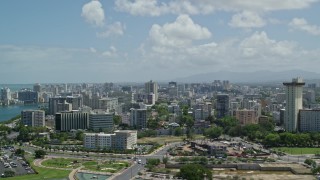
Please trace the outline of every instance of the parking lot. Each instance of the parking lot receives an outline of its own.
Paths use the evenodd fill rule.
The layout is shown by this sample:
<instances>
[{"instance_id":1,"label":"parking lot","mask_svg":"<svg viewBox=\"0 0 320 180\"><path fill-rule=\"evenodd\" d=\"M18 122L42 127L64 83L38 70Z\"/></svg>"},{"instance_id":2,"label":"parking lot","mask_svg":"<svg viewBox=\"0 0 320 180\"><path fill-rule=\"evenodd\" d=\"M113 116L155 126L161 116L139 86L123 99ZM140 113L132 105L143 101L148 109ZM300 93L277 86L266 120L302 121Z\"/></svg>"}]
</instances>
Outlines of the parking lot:
<instances>
[{"instance_id":1,"label":"parking lot","mask_svg":"<svg viewBox=\"0 0 320 180\"><path fill-rule=\"evenodd\" d=\"M2 178L3 177L5 171L13 171L15 174L15 176L30 174L34 173L34 172L30 167L23 159L23 158L13 155L14 149L11 147L5 147L1 149L1 153L2 155L0 159L0 174Z\"/></svg>"}]
</instances>

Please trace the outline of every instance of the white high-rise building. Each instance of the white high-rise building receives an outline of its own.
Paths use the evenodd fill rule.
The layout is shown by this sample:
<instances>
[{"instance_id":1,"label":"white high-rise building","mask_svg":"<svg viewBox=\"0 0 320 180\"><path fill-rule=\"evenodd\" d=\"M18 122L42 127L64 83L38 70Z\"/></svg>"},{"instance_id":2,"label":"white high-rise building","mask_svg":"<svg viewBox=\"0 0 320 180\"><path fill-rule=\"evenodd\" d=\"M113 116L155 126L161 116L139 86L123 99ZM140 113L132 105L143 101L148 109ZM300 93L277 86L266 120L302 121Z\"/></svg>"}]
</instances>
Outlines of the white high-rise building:
<instances>
[{"instance_id":1,"label":"white high-rise building","mask_svg":"<svg viewBox=\"0 0 320 180\"><path fill-rule=\"evenodd\" d=\"M305 83L302 78L298 77L299 78L294 78L293 77L292 82L284 82L283 85L286 86L286 109L284 117L284 123L286 131L290 132L294 132L298 130L298 120L299 110L303 108L303 99L302 95L303 91L303 87Z\"/></svg>"},{"instance_id":2,"label":"white high-rise building","mask_svg":"<svg viewBox=\"0 0 320 180\"><path fill-rule=\"evenodd\" d=\"M145 88L146 94L154 93L153 94L155 95L155 101L159 100L158 99L158 84L156 82L150 81L146 83L145 84Z\"/></svg>"}]
</instances>

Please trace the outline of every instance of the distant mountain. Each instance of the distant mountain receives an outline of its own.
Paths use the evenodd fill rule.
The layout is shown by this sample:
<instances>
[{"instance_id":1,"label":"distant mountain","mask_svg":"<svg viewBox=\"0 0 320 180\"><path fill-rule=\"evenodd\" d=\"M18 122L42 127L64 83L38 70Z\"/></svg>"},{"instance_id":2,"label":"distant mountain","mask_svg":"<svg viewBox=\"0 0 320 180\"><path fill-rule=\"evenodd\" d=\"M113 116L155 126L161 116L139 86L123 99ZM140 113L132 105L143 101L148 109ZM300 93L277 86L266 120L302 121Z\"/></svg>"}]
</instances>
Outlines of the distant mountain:
<instances>
[{"instance_id":1,"label":"distant mountain","mask_svg":"<svg viewBox=\"0 0 320 180\"><path fill-rule=\"evenodd\" d=\"M223 71L208 73L198 74L186 77L174 79L176 80L174 81L181 82L189 83L194 82L212 82L215 80L228 80L233 83L259 83L274 82L291 81L291 79L297 77L301 77L306 80L307 79L320 79L320 74L318 73L310 72L299 70L290 70L288 71L274 72L270 71L266 71L246 72L237 72Z\"/></svg>"}]
</instances>

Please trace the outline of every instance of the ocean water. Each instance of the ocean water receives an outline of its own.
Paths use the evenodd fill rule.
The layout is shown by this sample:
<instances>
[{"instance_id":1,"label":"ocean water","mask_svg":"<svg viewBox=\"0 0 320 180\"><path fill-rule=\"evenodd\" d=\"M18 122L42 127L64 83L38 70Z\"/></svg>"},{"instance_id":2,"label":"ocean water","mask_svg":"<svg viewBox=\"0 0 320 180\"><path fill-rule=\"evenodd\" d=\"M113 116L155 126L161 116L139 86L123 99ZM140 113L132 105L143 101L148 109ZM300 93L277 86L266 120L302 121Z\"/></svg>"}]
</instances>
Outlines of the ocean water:
<instances>
[{"instance_id":1,"label":"ocean water","mask_svg":"<svg viewBox=\"0 0 320 180\"><path fill-rule=\"evenodd\" d=\"M11 92L15 92L20 90L21 89L26 88L33 89L33 84L0 84L0 89L6 87L8 87L9 88Z\"/></svg>"},{"instance_id":2,"label":"ocean water","mask_svg":"<svg viewBox=\"0 0 320 180\"><path fill-rule=\"evenodd\" d=\"M0 106L0 122L3 121L9 120L14 117L20 114L22 110L27 110L32 109L30 110L38 109L39 105L35 104L31 104L33 105L18 105L4 106Z\"/></svg>"},{"instance_id":3,"label":"ocean water","mask_svg":"<svg viewBox=\"0 0 320 180\"><path fill-rule=\"evenodd\" d=\"M18 104L20 105L2 106L0 106L0 122L3 121L9 120L14 117L20 114L22 110L33 109L38 109L38 105L35 104L31 105L22 105ZM20 90L21 89L25 88L29 88L31 89L33 88L33 84L0 84L0 89L6 87L8 87L12 93Z\"/></svg>"}]
</instances>

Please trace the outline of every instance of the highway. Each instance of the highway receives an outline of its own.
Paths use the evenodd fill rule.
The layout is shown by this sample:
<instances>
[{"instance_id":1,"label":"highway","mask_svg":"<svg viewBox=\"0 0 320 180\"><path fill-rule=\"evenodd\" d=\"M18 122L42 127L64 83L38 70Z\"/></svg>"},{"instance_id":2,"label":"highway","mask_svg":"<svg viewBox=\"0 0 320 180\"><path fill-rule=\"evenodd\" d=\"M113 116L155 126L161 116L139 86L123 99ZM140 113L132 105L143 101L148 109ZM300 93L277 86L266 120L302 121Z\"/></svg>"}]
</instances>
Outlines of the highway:
<instances>
[{"instance_id":1,"label":"highway","mask_svg":"<svg viewBox=\"0 0 320 180\"><path fill-rule=\"evenodd\" d=\"M139 172L144 169L144 164L146 163L146 159L151 158L158 158L162 160L162 159L166 154L169 148L183 144L180 142L176 142L178 143L172 143L167 145L156 152L152 154L149 155L137 156L137 159L141 159L141 164L138 164L136 161L135 164L128 168L124 171L118 175L111 179L114 180L128 180L137 175L138 173Z\"/></svg>"}]
</instances>

